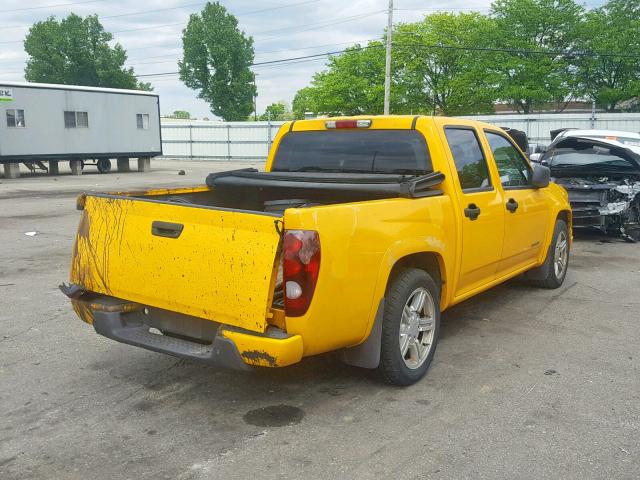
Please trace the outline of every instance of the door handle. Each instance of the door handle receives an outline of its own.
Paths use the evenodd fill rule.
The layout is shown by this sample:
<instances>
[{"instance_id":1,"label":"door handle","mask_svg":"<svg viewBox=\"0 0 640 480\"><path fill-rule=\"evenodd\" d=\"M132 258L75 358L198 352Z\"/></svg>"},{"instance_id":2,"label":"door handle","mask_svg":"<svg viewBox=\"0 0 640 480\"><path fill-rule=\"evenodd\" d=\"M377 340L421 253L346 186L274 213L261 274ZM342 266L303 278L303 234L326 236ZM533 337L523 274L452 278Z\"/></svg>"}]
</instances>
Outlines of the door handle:
<instances>
[{"instance_id":1,"label":"door handle","mask_svg":"<svg viewBox=\"0 0 640 480\"><path fill-rule=\"evenodd\" d=\"M152 235L157 236L169 238L178 238L181 234L184 228L183 224L172 223L159 221L154 221L152 224Z\"/></svg>"},{"instance_id":2,"label":"door handle","mask_svg":"<svg viewBox=\"0 0 640 480\"><path fill-rule=\"evenodd\" d=\"M467 217L472 221L476 220L480 214L481 213L481 209L475 204L474 203L470 203L467 208L464 209L464 213L466 217Z\"/></svg>"},{"instance_id":3,"label":"door handle","mask_svg":"<svg viewBox=\"0 0 640 480\"><path fill-rule=\"evenodd\" d=\"M518 207L518 202L516 201L512 198L511 198L507 201L506 205L507 211L508 209L511 213L515 213Z\"/></svg>"}]
</instances>

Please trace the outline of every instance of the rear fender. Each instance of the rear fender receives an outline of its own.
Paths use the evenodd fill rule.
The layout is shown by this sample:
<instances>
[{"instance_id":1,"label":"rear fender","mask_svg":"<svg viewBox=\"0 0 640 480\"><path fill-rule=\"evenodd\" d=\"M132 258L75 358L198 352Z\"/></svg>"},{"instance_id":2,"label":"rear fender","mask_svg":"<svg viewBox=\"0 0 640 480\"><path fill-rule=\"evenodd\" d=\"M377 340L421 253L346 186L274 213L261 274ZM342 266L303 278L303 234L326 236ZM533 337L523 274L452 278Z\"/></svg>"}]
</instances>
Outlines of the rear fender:
<instances>
[{"instance_id":1,"label":"rear fender","mask_svg":"<svg viewBox=\"0 0 640 480\"><path fill-rule=\"evenodd\" d=\"M425 255L433 256L437 262L440 274L441 288L441 303L446 298L447 272L443 256L445 243L441 242L433 242L433 236L428 239L422 238L411 239L395 245L387 251L384 257L376 285L376 289L374 297L373 314L362 342L355 346L342 350L342 359L345 363L363 368L377 368L380 357L380 342L384 309L384 298L386 290L395 266L413 257ZM430 242L431 251L417 248L424 248L425 241ZM413 265L412 261L408 265Z\"/></svg>"},{"instance_id":2,"label":"rear fender","mask_svg":"<svg viewBox=\"0 0 640 480\"><path fill-rule=\"evenodd\" d=\"M373 298L372 306L366 331L362 341L368 338L374 324L380 302L384 297L394 266L403 259L409 256L417 254L426 254L433 255L437 259L441 277L442 290L441 295L441 305L444 310L448 303L448 287L452 282L450 275L451 270L447 267L453 259L455 253L453 245L447 244L444 240L444 236L434 235L404 239L393 244L385 253L379 271Z\"/></svg>"}]
</instances>

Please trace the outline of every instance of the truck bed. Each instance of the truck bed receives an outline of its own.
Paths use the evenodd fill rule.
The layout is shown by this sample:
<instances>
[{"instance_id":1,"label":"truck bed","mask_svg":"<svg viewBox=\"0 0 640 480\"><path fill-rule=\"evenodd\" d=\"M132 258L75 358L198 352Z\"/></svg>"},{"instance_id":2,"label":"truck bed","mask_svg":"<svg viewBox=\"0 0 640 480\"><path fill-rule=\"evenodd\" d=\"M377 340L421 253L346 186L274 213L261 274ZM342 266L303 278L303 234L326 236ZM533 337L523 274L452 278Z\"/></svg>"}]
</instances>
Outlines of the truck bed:
<instances>
[{"instance_id":1,"label":"truck bed","mask_svg":"<svg viewBox=\"0 0 640 480\"><path fill-rule=\"evenodd\" d=\"M207 178L207 186L188 190L183 190L152 192L140 192L127 195L144 200L249 212L280 215L288 208L296 208L372 200L386 198L418 198L443 194L437 187L444 179L444 174L436 172L425 175L346 173L294 172L260 172L254 169L244 169L211 174Z\"/></svg>"}]
</instances>

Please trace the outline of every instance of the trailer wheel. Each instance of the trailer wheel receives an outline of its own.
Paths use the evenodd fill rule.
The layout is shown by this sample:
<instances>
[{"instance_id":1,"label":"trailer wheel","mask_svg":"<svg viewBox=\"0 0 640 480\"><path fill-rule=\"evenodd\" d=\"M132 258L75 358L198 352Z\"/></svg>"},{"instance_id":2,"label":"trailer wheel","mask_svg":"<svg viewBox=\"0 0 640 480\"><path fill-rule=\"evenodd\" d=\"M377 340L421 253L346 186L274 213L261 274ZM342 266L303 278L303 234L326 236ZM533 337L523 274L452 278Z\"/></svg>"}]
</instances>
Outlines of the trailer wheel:
<instances>
[{"instance_id":1,"label":"trailer wheel","mask_svg":"<svg viewBox=\"0 0 640 480\"><path fill-rule=\"evenodd\" d=\"M97 168L100 173L106 173L110 172L111 168L111 161L108 159L98 159L97 164Z\"/></svg>"}]
</instances>

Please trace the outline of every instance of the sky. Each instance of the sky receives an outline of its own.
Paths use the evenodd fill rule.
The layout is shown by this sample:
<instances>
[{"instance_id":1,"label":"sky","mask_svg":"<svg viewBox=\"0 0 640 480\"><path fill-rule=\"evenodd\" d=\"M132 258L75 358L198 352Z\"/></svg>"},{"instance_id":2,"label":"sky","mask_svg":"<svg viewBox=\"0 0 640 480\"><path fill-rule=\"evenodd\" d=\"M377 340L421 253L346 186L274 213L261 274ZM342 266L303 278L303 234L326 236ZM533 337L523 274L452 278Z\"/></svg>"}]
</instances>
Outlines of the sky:
<instances>
[{"instance_id":1,"label":"sky","mask_svg":"<svg viewBox=\"0 0 640 480\"><path fill-rule=\"evenodd\" d=\"M51 16L61 18L72 12L82 16L97 14L106 30L114 34L114 42L120 43L128 52L127 66L132 66L138 75L175 72L182 52L181 32L186 25L190 14L199 12L206 3L192 0L150 0L146 2L123 0L2 0L0 23L0 81L24 81L23 73L26 57L22 42L31 24ZM350 45L381 37L387 22L386 10L389 0L220 0L227 10L238 18L239 28L254 39L255 63L270 61L341 50ZM325 69L326 57L280 65L256 66L252 68L256 75L258 112L263 112L267 105L282 100L291 102L296 92L309 84L314 73ZM140 78L151 83L160 97L162 114L169 114L176 110L188 110L193 116L213 118L207 103L197 98L197 93L183 85L176 74L160 77ZM419 21L427 14L443 10L488 12L491 0L394 0L394 23Z\"/></svg>"}]
</instances>

